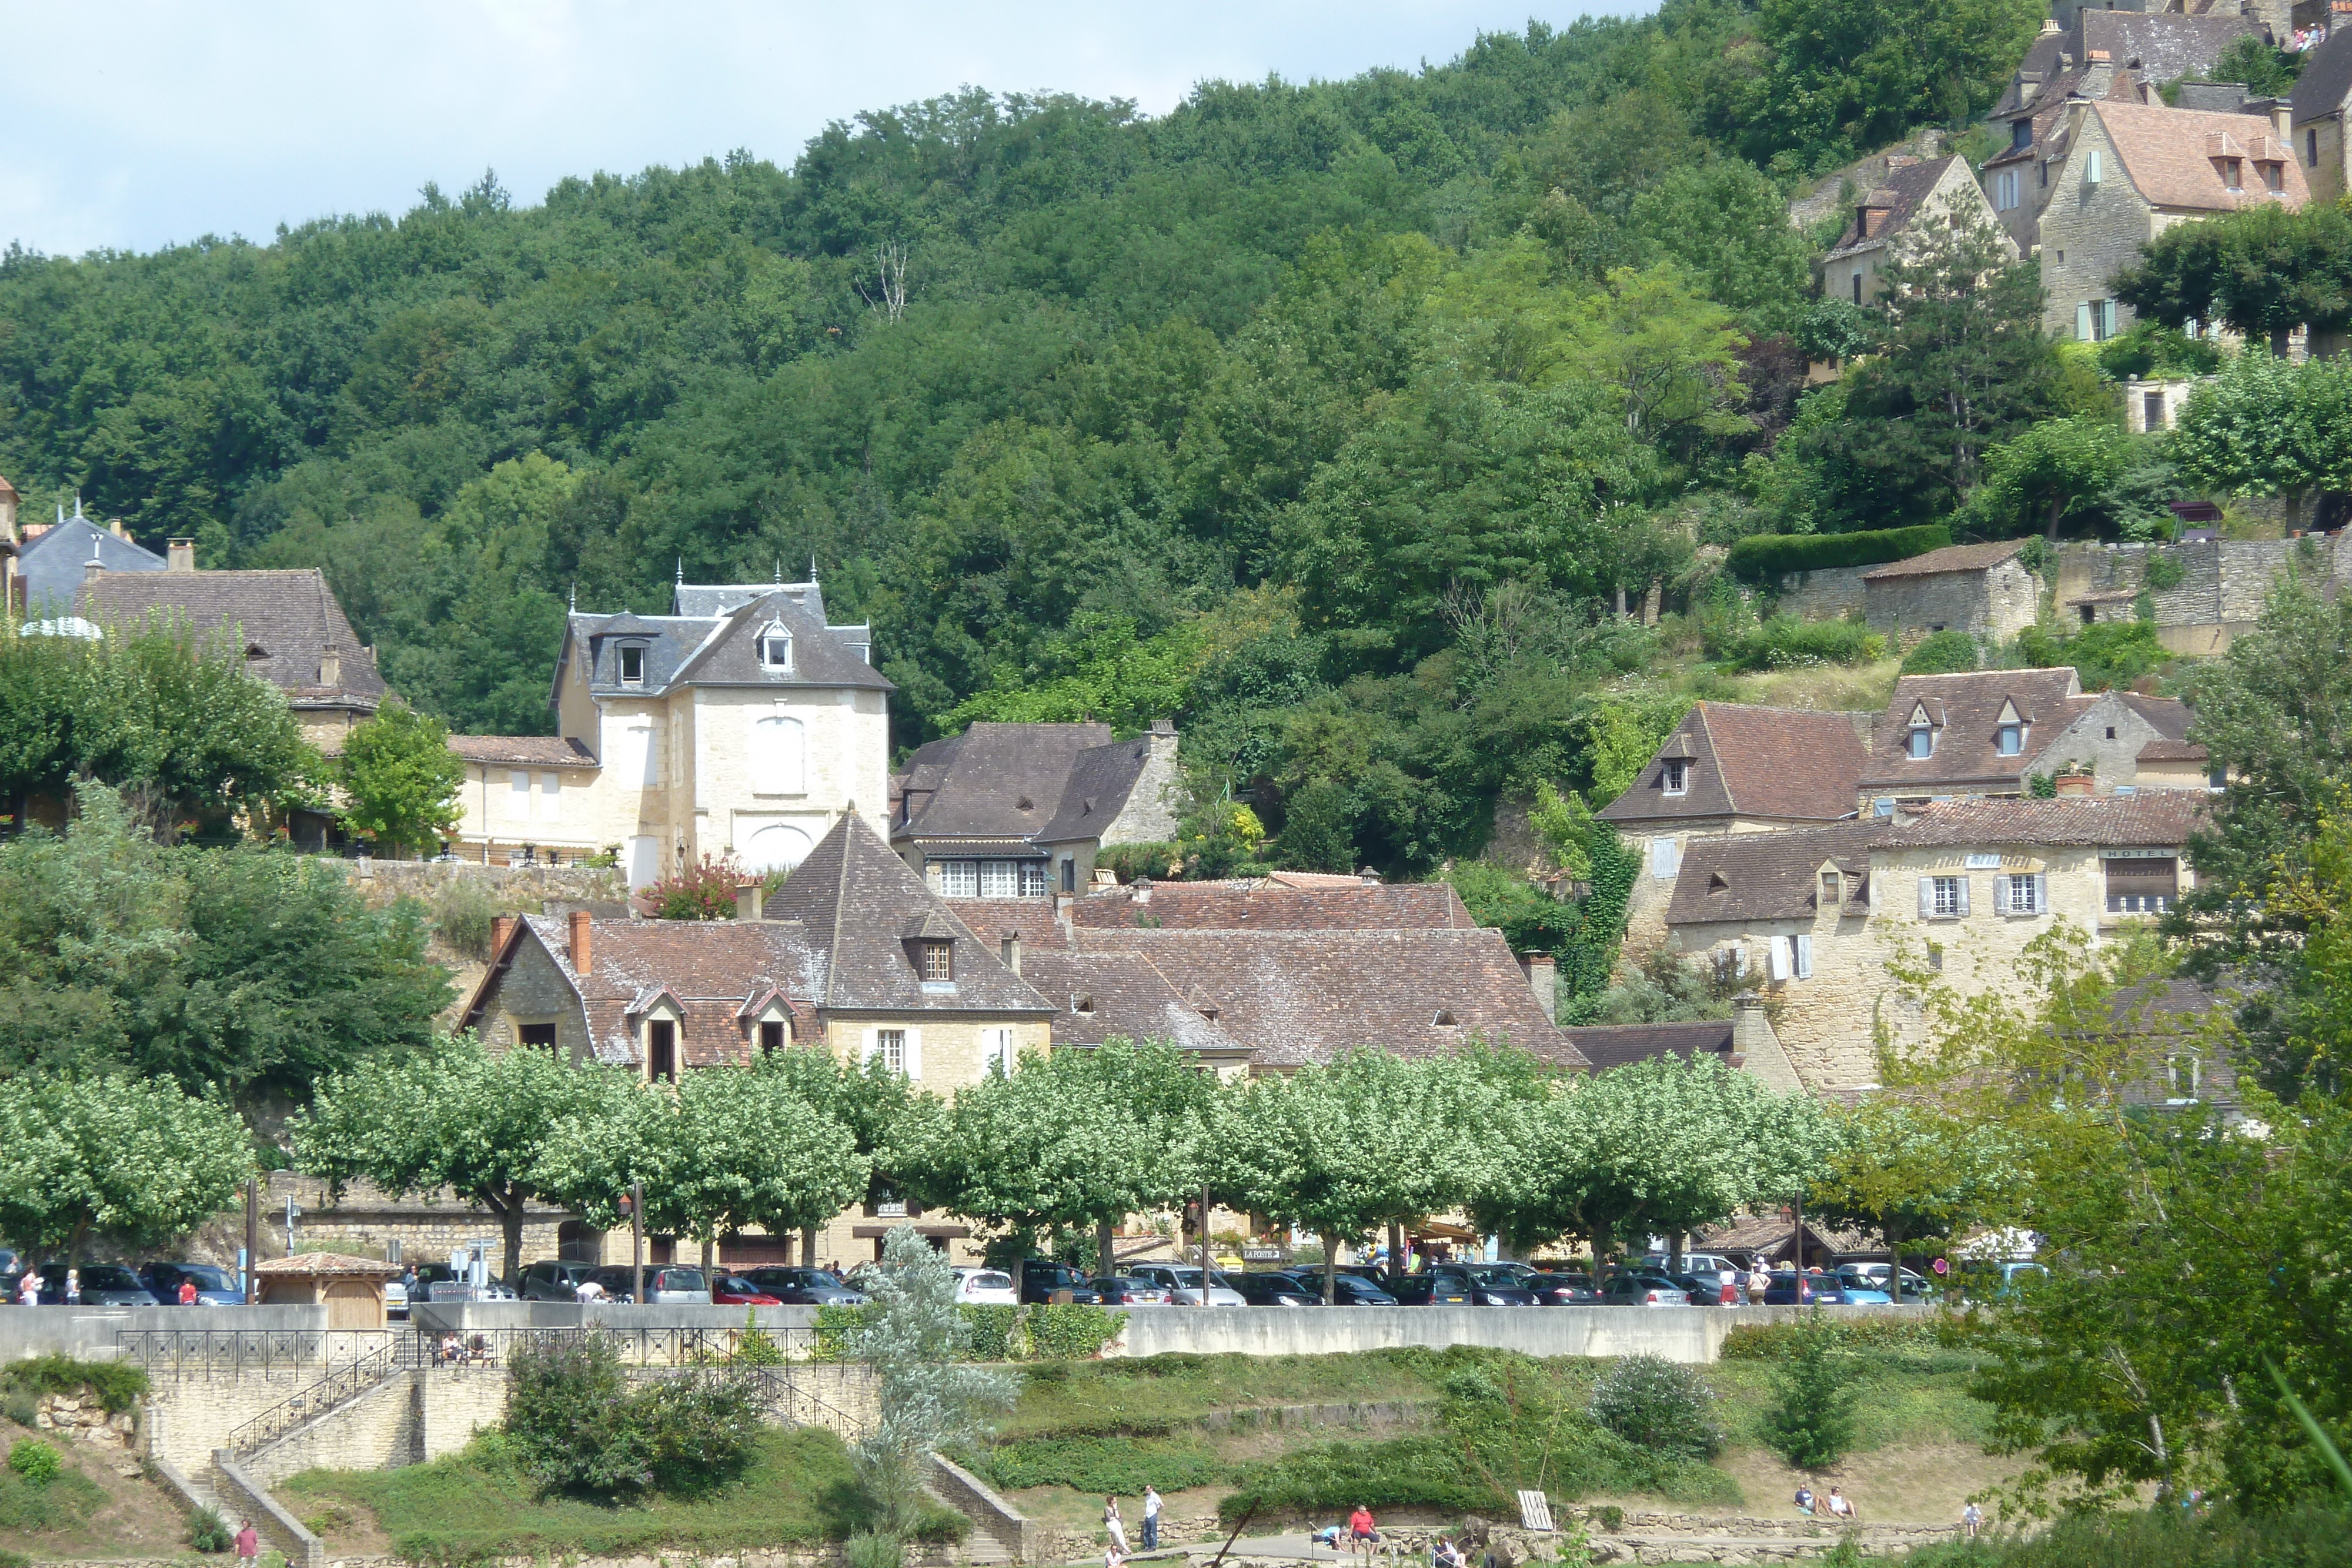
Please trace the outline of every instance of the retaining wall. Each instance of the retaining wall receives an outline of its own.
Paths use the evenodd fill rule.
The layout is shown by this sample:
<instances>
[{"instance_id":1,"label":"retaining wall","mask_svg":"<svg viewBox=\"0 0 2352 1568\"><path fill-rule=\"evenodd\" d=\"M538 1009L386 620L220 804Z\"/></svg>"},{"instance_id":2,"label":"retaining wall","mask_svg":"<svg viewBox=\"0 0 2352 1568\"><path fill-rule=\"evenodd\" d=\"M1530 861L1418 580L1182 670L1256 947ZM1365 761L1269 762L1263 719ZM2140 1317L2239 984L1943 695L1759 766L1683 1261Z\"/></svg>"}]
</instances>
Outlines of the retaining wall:
<instances>
[{"instance_id":1,"label":"retaining wall","mask_svg":"<svg viewBox=\"0 0 2352 1568\"><path fill-rule=\"evenodd\" d=\"M320 1334L328 1331L328 1308L321 1306L152 1307L52 1306L0 1308L0 1362L58 1354L85 1361L110 1361L118 1357L118 1335L124 1330L222 1330Z\"/></svg>"},{"instance_id":2,"label":"retaining wall","mask_svg":"<svg viewBox=\"0 0 2352 1568\"><path fill-rule=\"evenodd\" d=\"M1862 579L1874 566L1820 569L1784 574L1774 580L1773 612L1810 621L1828 621L1843 619L1864 607L1865 592Z\"/></svg>"},{"instance_id":3,"label":"retaining wall","mask_svg":"<svg viewBox=\"0 0 2352 1568\"><path fill-rule=\"evenodd\" d=\"M418 1302L411 1307L411 1320L415 1327L436 1333L498 1330L605 1328L632 1331L642 1329L720 1331L743 1329L749 1316L764 1331L812 1330L816 1322L816 1308L798 1306L761 1307L613 1303L596 1304L538 1301L495 1301L488 1302Z\"/></svg>"},{"instance_id":4,"label":"retaining wall","mask_svg":"<svg viewBox=\"0 0 2352 1568\"><path fill-rule=\"evenodd\" d=\"M1103 1350L1104 1356L1148 1356L1171 1353L1294 1355L1348 1354L1410 1344L1438 1350L1461 1343L1515 1351L1537 1357L1611 1357L1645 1354L1688 1364L1716 1361L1726 1335L1736 1325L1801 1321L1811 1309L1765 1307L1716 1308L1546 1307L1490 1308L1398 1306L1286 1309L1152 1307L1129 1308L1119 1334ZM1927 1318L1935 1310L1926 1306L1834 1308L1836 1313Z\"/></svg>"}]
</instances>

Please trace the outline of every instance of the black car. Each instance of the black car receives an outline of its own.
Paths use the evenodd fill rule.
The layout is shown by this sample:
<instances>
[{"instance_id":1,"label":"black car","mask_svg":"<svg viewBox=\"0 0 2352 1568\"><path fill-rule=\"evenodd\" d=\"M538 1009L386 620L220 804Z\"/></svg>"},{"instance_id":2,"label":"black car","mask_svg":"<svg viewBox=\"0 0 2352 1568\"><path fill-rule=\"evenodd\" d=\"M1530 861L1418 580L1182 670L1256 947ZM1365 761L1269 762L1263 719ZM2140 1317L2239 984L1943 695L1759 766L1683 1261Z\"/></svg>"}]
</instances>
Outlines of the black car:
<instances>
[{"instance_id":1,"label":"black car","mask_svg":"<svg viewBox=\"0 0 2352 1568\"><path fill-rule=\"evenodd\" d=\"M1559 1270L1538 1270L1527 1282L1540 1305L1598 1305L1601 1298L1599 1285L1589 1274Z\"/></svg>"},{"instance_id":2,"label":"black car","mask_svg":"<svg viewBox=\"0 0 2352 1568\"><path fill-rule=\"evenodd\" d=\"M789 1305L864 1305L869 1300L865 1293L844 1284L829 1272L810 1267L765 1266L746 1271L744 1276L766 1293Z\"/></svg>"},{"instance_id":3,"label":"black car","mask_svg":"<svg viewBox=\"0 0 2352 1568\"><path fill-rule=\"evenodd\" d=\"M245 1299L233 1271L216 1266L186 1262L152 1262L141 1268L139 1277L157 1304L178 1305L183 1281L195 1285L197 1305L237 1305Z\"/></svg>"},{"instance_id":4,"label":"black car","mask_svg":"<svg viewBox=\"0 0 2352 1568\"><path fill-rule=\"evenodd\" d=\"M1403 1304L1424 1304L1491 1306L1538 1304L1534 1292L1520 1282L1516 1272L1499 1266L1481 1264L1439 1264L1404 1276L1393 1299Z\"/></svg>"},{"instance_id":5,"label":"black car","mask_svg":"<svg viewBox=\"0 0 2352 1568\"><path fill-rule=\"evenodd\" d=\"M1663 1276L1685 1292L1689 1304L1707 1306L1745 1303L1744 1287L1738 1285L1731 1287L1731 1301L1724 1301L1724 1287L1717 1274L1663 1272Z\"/></svg>"},{"instance_id":6,"label":"black car","mask_svg":"<svg viewBox=\"0 0 2352 1568\"><path fill-rule=\"evenodd\" d=\"M1228 1282L1253 1306L1303 1306L1320 1304L1320 1294L1305 1281L1292 1275L1279 1272L1246 1272L1227 1277Z\"/></svg>"},{"instance_id":7,"label":"black car","mask_svg":"<svg viewBox=\"0 0 2352 1568\"><path fill-rule=\"evenodd\" d=\"M79 1270L79 1304L86 1305L125 1306L154 1306L157 1299L145 1283L128 1268L117 1265L93 1265Z\"/></svg>"},{"instance_id":8,"label":"black car","mask_svg":"<svg viewBox=\"0 0 2352 1568\"><path fill-rule=\"evenodd\" d=\"M578 1286L595 1273L598 1266L587 1263L542 1260L524 1267L519 1283L518 1296L524 1301L574 1301Z\"/></svg>"},{"instance_id":9,"label":"black car","mask_svg":"<svg viewBox=\"0 0 2352 1568\"><path fill-rule=\"evenodd\" d=\"M1086 1272L1074 1267L1049 1260L1033 1258L1025 1260L1022 1270L1021 1300L1025 1304L1046 1304L1052 1302L1058 1292L1068 1291L1070 1303L1100 1305L1100 1295L1093 1287Z\"/></svg>"}]
</instances>

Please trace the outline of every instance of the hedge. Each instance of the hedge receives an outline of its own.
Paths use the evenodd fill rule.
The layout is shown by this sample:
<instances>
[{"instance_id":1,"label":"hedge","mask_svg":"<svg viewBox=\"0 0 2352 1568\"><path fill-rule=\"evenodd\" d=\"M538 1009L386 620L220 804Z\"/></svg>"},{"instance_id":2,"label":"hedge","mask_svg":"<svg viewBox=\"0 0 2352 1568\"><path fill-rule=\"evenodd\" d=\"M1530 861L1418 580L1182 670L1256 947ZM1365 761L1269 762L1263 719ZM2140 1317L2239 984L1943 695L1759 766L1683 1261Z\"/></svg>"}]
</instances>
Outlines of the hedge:
<instances>
[{"instance_id":1,"label":"hedge","mask_svg":"<svg viewBox=\"0 0 2352 1568\"><path fill-rule=\"evenodd\" d=\"M1943 525L1922 525L1898 528L1832 534L1750 536L1731 546L1727 563L1734 575L1749 581L1764 581L1788 573L1834 568L1873 565L1911 558L1952 545L1949 528Z\"/></svg>"}]
</instances>

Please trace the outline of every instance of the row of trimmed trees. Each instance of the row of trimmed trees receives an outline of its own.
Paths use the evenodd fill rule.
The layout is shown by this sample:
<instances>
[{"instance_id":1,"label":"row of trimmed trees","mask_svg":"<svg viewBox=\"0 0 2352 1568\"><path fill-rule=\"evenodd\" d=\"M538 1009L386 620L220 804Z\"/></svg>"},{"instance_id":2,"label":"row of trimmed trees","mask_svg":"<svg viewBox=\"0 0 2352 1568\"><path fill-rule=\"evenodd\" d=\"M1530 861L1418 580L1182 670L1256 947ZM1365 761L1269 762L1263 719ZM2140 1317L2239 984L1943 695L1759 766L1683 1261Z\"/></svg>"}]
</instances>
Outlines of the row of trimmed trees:
<instances>
[{"instance_id":1,"label":"row of trimmed trees","mask_svg":"<svg viewBox=\"0 0 2352 1568\"><path fill-rule=\"evenodd\" d=\"M1843 1112L1802 1095L1780 1095L1719 1061L1664 1059L1589 1077L1555 1074L1521 1052L1475 1046L1443 1059L1407 1059L1368 1049L1288 1075L1221 1083L1171 1047L1152 1042L1034 1055L943 1100L880 1068L847 1068L818 1050L789 1049L750 1067L693 1070L670 1092L652 1092L627 1071L527 1049L494 1053L466 1037L330 1077L289 1129L297 1165L339 1184L362 1179L397 1195L446 1189L485 1208L503 1228L507 1274L520 1271L526 1206L557 1203L605 1228L625 1223L620 1195L641 1186L647 1229L704 1243L743 1231L807 1235L866 1197L891 1193L971 1218L1024 1255L1047 1240L1090 1235L1108 1270L1111 1230L1129 1216L1172 1211L1198 1198L1307 1230L1323 1239L1327 1296L1339 1245L1386 1235L1393 1258L1403 1226L1457 1211L1519 1249L1572 1238L1601 1255L1801 1196L1901 1233L1938 1233L1966 1201L1958 1135L1890 1104ZM96 1236L140 1246L160 1240L228 1206L252 1163L252 1143L229 1108L159 1085L26 1078L0 1082L0 1230L23 1246L77 1252Z\"/></svg>"}]
</instances>

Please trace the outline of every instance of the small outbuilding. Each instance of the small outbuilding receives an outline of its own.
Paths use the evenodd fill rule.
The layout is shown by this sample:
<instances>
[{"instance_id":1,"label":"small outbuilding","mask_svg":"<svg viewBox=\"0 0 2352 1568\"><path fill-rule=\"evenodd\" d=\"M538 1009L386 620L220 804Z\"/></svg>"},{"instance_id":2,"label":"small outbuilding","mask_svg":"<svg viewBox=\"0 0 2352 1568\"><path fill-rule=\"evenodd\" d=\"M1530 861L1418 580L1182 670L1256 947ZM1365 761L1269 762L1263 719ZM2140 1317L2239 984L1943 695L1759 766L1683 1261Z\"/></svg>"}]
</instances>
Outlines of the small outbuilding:
<instances>
[{"instance_id":1,"label":"small outbuilding","mask_svg":"<svg viewBox=\"0 0 2352 1568\"><path fill-rule=\"evenodd\" d=\"M402 1272L400 1266L379 1260L331 1253L306 1253L261 1261L254 1269L262 1305L325 1305L329 1310L330 1330L383 1329L387 1326L385 1282Z\"/></svg>"}]
</instances>

